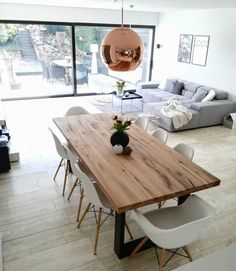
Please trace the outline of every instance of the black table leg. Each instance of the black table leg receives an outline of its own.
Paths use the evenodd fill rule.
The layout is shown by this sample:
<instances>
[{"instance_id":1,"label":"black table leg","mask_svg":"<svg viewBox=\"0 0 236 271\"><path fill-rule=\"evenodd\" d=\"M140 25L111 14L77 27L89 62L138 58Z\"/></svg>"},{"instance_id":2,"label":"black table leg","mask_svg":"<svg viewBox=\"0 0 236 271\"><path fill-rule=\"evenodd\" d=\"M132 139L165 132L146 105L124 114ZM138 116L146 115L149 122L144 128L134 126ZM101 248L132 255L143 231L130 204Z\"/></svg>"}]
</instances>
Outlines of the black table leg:
<instances>
[{"instance_id":1,"label":"black table leg","mask_svg":"<svg viewBox=\"0 0 236 271\"><path fill-rule=\"evenodd\" d=\"M138 239L132 240L128 242L124 242L125 232L125 213L118 214L116 211L115 218L115 230L114 245L114 249L117 256L121 259L125 257L128 257L131 253L137 246L141 241L142 241L143 237ZM157 246L149 240L148 240L145 244L140 250L140 251L153 247Z\"/></svg>"},{"instance_id":2,"label":"black table leg","mask_svg":"<svg viewBox=\"0 0 236 271\"><path fill-rule=\"evenodd\" d=\"M187 195L186 195L178 197L178 205L180 205L184 203L186 199L191 195L189 194Z\"/></svg>"}]
</instances>

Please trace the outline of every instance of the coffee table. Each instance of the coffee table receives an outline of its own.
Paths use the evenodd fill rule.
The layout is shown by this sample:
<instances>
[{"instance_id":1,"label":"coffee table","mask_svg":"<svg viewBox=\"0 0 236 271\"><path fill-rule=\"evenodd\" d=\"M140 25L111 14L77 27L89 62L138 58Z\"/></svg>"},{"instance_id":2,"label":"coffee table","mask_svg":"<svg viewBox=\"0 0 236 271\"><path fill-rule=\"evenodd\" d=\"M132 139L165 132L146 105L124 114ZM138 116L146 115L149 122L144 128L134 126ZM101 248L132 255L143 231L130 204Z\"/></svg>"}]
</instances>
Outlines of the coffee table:
<instances>
[{"instance_id":1,"label":"coffee table","mask_svg":"<svg viewBox=\"0 0 236 271\"><path fill-rule=\"evenodd\" d=\"M120 100L120 112L122 112L123 106L123 102L126 101L130 100L131 102L131 112L135 112L133 110L133 100L141 100L142 108L141 106L141 111L143 111L143 99L142 101L143 97L142 96L134 92L134 90L127 90L125 91L124 90L124 94L123 96L119 96L114 93L112 95L112 107L114 107L114 98ZM128 91L129 95L130 96L125 96L125 93L127 93Z\"/></svg>"}]
</instances>

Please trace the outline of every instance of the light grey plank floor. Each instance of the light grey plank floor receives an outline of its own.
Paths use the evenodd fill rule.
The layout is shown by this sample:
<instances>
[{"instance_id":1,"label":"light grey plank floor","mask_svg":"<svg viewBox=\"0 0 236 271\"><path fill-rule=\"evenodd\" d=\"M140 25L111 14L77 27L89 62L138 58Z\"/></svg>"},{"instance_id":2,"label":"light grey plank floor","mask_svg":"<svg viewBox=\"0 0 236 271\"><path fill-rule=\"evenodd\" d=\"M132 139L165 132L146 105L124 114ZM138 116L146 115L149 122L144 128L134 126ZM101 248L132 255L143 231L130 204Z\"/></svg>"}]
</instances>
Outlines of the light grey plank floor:
<instances>
[{"instance_id":1,"label":"light grey plank floor","mask_svg":"<svg viewBox=\"0 0 236 271\"><path fill-rule=\"evenodd\" d=\"M63 173L59 174L56 182L53 181L53 175L59 160L54 149L53 142L47 129L48 125L52 125L51 117L62 116L71 105L81 105L91 98L67 98L9 102L1 104L10 129L13 143L19 149L21 158L20 163L13 163L11 171L0 175L0 230L3 236L3 255L5 271L34 271L39 270L56 271L111 271L158 270L156 257L153 249L141 253L131 259L118 260L113 251L113 236L114 220L110 220L102 227L97 256L93 256L92 251L94 237L95 223L93 217L89 216L79 230L76 226L76 212L78 200L78 190L73 194L70 202L61 196ZM220 248L236 242L236 130L231 130L220 126L169 134L167 144L172 147L181 141L191 145L195 150L194 162L198 164L221 179L221 185L217 187L197 193L214 206L217 211L216 217L207 223L203 233L198 241L190 245L191 252L195 260ZM187 262L186 259L176 257L166 266L165 271L171 270ZM142 232L134 222L128 221L134 235L138 237ZM150 124L150 131L155 128Z\"/></svg>"}]
</instances>

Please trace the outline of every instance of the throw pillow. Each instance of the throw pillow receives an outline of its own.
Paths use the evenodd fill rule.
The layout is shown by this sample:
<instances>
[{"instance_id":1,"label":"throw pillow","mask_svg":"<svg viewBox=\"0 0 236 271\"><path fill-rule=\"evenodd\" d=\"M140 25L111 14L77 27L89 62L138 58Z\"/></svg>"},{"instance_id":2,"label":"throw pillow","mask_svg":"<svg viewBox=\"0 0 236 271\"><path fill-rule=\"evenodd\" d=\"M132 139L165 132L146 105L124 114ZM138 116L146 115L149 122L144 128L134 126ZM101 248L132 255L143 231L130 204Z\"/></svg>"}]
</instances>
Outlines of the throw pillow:
<instances>
[{"instance_id":1,"label":"throw pillow","mask_svg":"<svg viewBox=\"0 0 236 271\"><path fill-rule=\"evenodd\" d=\"M174 85L173 86L172 91L169 92L173 92L171 93L178 95L182 95L181 94L184 87L183 83L176 81Z\"/></svg>"},{"instance_id":2,"label":"throw pillow","mask_svg":"<svg viewBox=\"0 0 236 271\"><path fill-rule=\"evenodd\" d=\"M200 102L205 102L213 100L216 94L214 90L212 88L207 95L207 97L206 95L204 99L203 97L203 100Z\"/></svg>"},{"instance_id":3,"label":"throw pillow","mask_svg":"<svg viewBox=\"0 0 236 271\"><path fill-rule=\"evenodd\" d=\"M163 80L162 79L161 83L160 83L158 88L162 89L163 91L166 87L167 81L167 79Z\"/></svg>"},{"instance_id":4,"label":"throw pillow","mask_svg":"<svg viewBox=\"0 0 236 271\"><path fill-rule=\"evenodd\" d=\"M163 90L164 91L166 91L171 92L173 88L174 87L177 80L175 79L166 79L160 83L159 88Z\"/></svg>"},{"instance_id":5,"label":"throw pillow","mask_svg":"<svg viewBox=\"0 0 236 271\"><path fill-rule=\"evenodd\" d=\"M195 102L200 102L205 98L208 93L208 91L203 88L202 89L201 87L197 89L196 93L192 96L192 100Z\"/></svg>"},{"instance_id":6,"label":"throw pillow","mask_svg":"<svg viewBox=\"0 0 236 271\"><path fill-rule=\"evenodd\" d=\"M166 85L164 89L162 89L169 92L173 92L172 91L176 84L176 79L167 79L166 81Z\"/></svg>"}]
</instances>

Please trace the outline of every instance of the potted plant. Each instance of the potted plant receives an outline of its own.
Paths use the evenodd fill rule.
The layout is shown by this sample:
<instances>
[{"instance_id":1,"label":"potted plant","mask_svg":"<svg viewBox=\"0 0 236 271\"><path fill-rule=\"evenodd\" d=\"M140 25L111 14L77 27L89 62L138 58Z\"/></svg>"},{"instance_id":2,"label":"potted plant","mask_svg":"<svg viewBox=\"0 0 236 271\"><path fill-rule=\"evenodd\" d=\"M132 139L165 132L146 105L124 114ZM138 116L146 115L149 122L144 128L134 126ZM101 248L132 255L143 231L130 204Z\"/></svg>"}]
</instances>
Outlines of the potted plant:
<instances>
[{"instance_id":1,"label":"potted plant","mask_svg":"<svg viewBox=\"0 0 236 271\"><path fill-rule=\"evenodd\" d=\"M130 127L131 123L132 124L131 120L129 120L123 116L114 115L112 118L114 121L113 126L110 128L116 130L111 136L110 141L112 145L113 146L118 145L122 145L124 149L128 144L129 142L129 137L127 133L126 132Z\"/></svg>"},{"instance_id":2,"label":"potted plant","mask_svg":"<svg viewBox=\"0 0 236 271\"><path fill-rule=\"evenodd\" d=\"M115 84L116 90L116 95L119 96L123 96L124 92L125 82L126 84L126 82L122 80L118 80L117 82L116 80L116 86Z\"/></svg>"}]
</instances>

